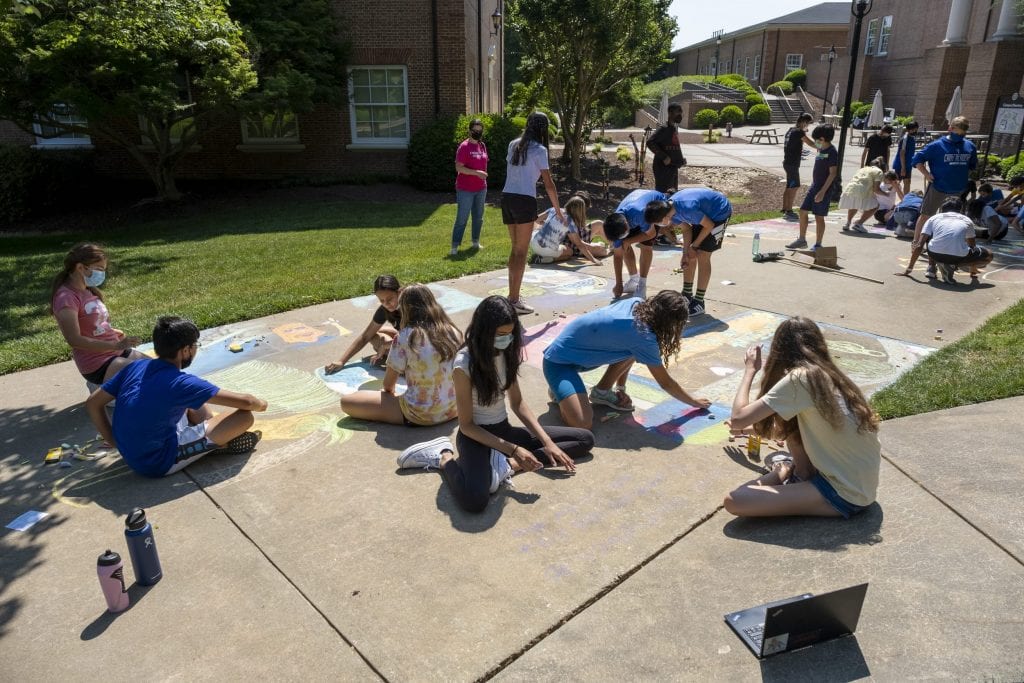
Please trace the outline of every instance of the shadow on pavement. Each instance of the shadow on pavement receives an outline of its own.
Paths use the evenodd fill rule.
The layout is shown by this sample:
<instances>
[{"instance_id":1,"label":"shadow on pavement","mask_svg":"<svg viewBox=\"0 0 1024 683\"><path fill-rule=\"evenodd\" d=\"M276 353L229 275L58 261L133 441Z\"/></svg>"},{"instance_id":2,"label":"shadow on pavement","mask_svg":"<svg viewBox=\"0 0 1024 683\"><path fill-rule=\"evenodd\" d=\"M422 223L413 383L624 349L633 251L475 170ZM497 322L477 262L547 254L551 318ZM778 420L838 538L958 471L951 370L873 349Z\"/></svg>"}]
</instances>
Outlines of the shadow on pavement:
<instances>
[{"instance_id":1,"label":"shadow on pavement","mask_svg":"<svg viewBox=\"0 0 1024 683\"><path fill-rule=\"evenodd\" d=\"M766 683L778 682L782 683L797 680L814 680L829 681L833 683L845 683L870 677L871 673L855 636L854 635L768 658L760 662L762 680Z\"/></svg>"},{"instance_id":2,"label":"shadow on pavement","mask_svg":"<svg viewBox=\"0 0 1024 683\"><path fill-rule=\"evenodd\" d=\"M103 634L112 623L120 616L128 613L146 596L153 586L143 586L137 583L133 583L128 589L129 601L129 607L122 612L112 613L106 610L84 628L80 635L81 641L88 641L98 637Z\"/></svg>"},{"instance_id":3,"label":"shadow on pavement","mask_svg":"<svg viewBox=\"0 0 1024 683\"><path fill-rule=\"evenodd\" d=\"M723 532L729 538L796 549L830 552L842 552L850 545L875 545L883 541L880 531L883 519L883 511L876 501L862 513L848 520L837 518L792 517L784 518L735 518L724 525Z\"/></svg>"}]
</instances>

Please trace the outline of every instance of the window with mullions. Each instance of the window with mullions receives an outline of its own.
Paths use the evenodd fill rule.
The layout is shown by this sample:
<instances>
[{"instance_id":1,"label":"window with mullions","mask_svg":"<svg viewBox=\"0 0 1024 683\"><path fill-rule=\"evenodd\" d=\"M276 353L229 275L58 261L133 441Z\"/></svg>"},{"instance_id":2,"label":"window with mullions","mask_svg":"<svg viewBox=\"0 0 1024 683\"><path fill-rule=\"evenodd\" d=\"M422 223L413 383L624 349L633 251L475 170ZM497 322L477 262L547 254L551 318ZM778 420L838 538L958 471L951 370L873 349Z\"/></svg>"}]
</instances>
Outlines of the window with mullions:
<instances>
[{"instance_id":1,"label":"window with mullions","mask_svg":"<svg viewBox=\"0 0 1024 683\"><path fill-rule=\"evenodd\" d=\"M407 71L404 66L372 66L368 67L350 67L349 72L349 106L353 145L366 145L406 146L409 139Z\"/></svg>"},{"instance_id":2,"label":"window with mullions","mask_svg":"<svg viewBox=\"0 0 1024 683\"><path fill-rule=\"evenodd\" d=\"M875 18L869 22L867 35L865 43L864 55L871 55L875 54L878 45L878 41L881 19Z\"/></svg>"},{"instance_id":3,"label":"window with mullions","mask_svg":"<svg viewBox=\"0 0 1024 683\"><path fill-rule=\"evenodd\" d=\"M889 42L892 29L892 21L893 17L890 15L882 18L881 23L877 50L876 54L880 56L887 55Z\"/></svg>"},{"instance_id":4,"label":"window with mullions","mask_svg":"<svg viewBox=\"0 0 1024 683\"><path fill-rule=\"evenodd\" d=\"M294 112L287 110L263 114L253 113L245 116L242 121L243 131L243 142L252 144L291 144L299 142L299 133L297 116Z\"/></svg>"},{"instance_id":5,"label":"window with mullions","mask_svg":"<svg viewBox=\"0 0 1024 683\"><path fill-rule=\"evenodd\" d=\"M86 119L75 112L74 108L70 104L58 103L53 106L45 116L40 117L34 125L37 146L57 147L86 146L92 144L89 136L82 132L65 130L64 126L82 126L88 123Z\"/></svg>"}]
</instances>

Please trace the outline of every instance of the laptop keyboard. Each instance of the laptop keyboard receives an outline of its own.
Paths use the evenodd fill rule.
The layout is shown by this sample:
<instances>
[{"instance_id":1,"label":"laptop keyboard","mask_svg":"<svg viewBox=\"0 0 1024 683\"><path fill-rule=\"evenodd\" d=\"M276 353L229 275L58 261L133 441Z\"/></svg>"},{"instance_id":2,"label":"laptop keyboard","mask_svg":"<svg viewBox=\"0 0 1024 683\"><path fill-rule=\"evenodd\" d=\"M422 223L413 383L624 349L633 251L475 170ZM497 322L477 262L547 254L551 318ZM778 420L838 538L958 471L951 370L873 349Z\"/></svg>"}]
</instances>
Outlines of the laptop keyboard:
<instances>
[{"instance_id":1,"label":"laptop keyboard","mask_svg":"<svg viewBox=\"0 0 1024 683\"><path fill-rule=\"evenodd\" d=\"M758 648L761 646L763 638L764 624L760 624L742 629L745 635L749 637Z\"/></svg>"}]
</instances>

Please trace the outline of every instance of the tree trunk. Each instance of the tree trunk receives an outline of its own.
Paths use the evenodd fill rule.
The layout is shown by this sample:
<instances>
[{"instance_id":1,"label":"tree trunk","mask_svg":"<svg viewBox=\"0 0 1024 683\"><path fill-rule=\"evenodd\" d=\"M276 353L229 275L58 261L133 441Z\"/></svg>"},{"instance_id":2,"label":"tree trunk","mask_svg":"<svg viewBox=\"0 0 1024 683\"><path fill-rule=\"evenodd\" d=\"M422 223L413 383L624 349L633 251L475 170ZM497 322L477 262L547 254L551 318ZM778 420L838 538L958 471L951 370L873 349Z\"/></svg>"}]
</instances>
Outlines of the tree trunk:
<instances>
[{"instance_id":1,"label":"tree trunk","mask_svg":"<svg viewBox=\"0 0 1024 683\"><path fill-rule=\"evenodd\" d=\"M157 168L153 178L157 188L159 198L164 201L177 201L182 199L182 195L176 184L174 169L158 162Z\"/></svg>"}]
</instances>

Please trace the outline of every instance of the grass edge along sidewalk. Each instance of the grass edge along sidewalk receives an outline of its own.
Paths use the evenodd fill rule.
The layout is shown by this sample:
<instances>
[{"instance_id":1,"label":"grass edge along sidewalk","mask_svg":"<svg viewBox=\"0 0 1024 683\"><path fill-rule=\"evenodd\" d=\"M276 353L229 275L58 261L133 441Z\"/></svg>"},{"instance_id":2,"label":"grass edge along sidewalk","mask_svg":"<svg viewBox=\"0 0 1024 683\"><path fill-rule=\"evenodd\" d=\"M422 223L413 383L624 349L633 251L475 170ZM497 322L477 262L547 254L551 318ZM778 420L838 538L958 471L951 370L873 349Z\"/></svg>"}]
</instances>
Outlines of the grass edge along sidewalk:
<instances>
[{"instance_id":1,"label":"grass edge along sidewalk","mask_svg":"<svg viewBox=\"0 0 1024 683\"><path fill-rule=\"evenodd\" d=\"M997 314L957 341L934 352L890 385L873 395L871 402L883 419L891 419L1005 398L1024 395L1024 298L1011 307Z\"/></svg>"}]
</instances>

